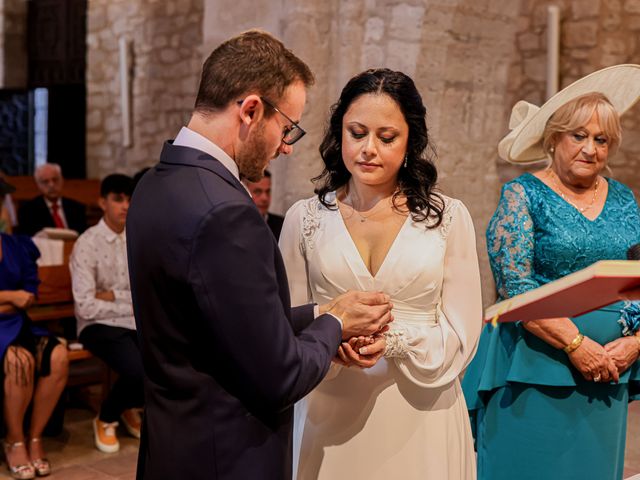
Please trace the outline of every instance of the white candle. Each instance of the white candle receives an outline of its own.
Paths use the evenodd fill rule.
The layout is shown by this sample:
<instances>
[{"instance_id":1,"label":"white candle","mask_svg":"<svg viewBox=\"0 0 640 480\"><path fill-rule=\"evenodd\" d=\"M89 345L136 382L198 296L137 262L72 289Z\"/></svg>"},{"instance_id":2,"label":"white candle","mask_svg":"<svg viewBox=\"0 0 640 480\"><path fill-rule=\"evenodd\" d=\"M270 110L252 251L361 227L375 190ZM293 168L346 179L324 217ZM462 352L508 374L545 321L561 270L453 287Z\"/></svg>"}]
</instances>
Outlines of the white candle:
<instances>
[{"instance_id":1,"label":"white candle","mask_svg":"<svg viewBox=\"0 0 640 480\"><path fill-rule=\"evenodd\" d=\"M559 78L559 60L560 38L560 9L557 5L552 5L547 8L548 13L547 22L547 64L546 87L546 97L547 99L554 95L558 90Z\"/></svg>"},{"instance_id":2,"label":"white candle","mask_svg":"<svg viewBox=\"0 0 640 480\"><path fill-rule=\"evenodd\" d=\"M122 145L129 148L132 144L131 138L130 105L130 93L129 42L127 38L123 36L119 40L119 59L120 81L121 114L122 126Z\"/></svg>"}]
</instances>

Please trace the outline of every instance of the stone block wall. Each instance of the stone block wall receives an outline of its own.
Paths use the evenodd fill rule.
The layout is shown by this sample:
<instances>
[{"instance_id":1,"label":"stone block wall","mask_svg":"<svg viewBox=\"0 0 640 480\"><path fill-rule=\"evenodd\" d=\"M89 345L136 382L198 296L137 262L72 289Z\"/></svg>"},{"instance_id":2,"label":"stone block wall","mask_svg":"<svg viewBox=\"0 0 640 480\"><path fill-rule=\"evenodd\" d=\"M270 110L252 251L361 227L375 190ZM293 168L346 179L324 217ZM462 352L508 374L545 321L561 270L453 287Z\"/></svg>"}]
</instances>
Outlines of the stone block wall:
<instances>
[{"instance_id":1,"label":"stone block wall","mask_svg":"<svg viewBox=\"0 0 640 480\"><path fill-rule=\"evenodd\" d=\"M132 174L141 168L156 163L164 140L174 137L179 128L188 120L195 98L201 65L203 0L92 0L88 2L87 31L87 171L90 178L102 177L116 171ZM132 147L122 146L122 130L119 70L119 40L123 35L131 40L131 103Z\"/></svg>"}]
</instances>

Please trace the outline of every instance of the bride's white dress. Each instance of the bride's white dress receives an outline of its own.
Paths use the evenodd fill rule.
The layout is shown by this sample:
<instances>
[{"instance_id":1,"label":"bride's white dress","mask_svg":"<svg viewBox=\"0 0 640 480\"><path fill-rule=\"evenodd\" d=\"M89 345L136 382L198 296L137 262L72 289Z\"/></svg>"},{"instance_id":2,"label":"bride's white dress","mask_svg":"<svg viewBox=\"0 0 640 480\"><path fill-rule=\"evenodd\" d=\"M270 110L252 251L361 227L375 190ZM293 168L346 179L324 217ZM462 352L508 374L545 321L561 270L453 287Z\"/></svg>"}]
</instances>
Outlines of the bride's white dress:
<instances>
[{"instance_id":1,"label":"bride's white dress","mask_svg":"<svg viewBox=\"0 0 640 480\"><path fill-rule=\"evenodd\" d=\"M475 459L468 415L458 378L474 354L481 328L482 311L479 273L473 225L469 213L461 202L447 197L443 223L431 230L407 217L377 274L373 277L364 264L339 212L327 209L316 197L298 202L288 211L280 239L280 244L287 270L293 305L314 302L321 304L348 290L383 291L392 297L395 321L391 324L386 355L371 369L344 368L334 364L323 382L296 406L294 433L294 465L298 480L320 479L399 479L468 480L476 477ZM333 192L326 199L335 203Z\"/></svg>"}]
</instances>

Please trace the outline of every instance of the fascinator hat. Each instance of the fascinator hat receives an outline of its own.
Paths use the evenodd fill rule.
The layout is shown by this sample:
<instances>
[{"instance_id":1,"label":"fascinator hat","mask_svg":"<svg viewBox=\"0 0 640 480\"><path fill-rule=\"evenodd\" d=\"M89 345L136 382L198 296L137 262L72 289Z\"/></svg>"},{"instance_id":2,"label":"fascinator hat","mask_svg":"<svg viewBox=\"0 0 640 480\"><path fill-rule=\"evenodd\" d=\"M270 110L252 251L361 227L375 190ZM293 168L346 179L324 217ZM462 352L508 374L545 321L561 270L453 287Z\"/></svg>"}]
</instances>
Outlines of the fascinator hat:
<instances>
[{"instance_id":1,"label":"fascinator hat","mask_svg":"<svg viewBox=\"0 0 640 480\"><path fill-rule=\"evenodd\" d=\"M541 161L547 158L542 146L542 136L548 120L561 106L583 95L590 93L601 93L608 99L617 113L621 115L635 104L640 97L640 65L630 64L623 64L610 67L592 73L576 81L554 95L540 107L524 101L520 101L513 107L509 123L510 132L501 140L498 146L499 156L510 163L519 164L527 164Z\"/></svg>"}]
</instances>

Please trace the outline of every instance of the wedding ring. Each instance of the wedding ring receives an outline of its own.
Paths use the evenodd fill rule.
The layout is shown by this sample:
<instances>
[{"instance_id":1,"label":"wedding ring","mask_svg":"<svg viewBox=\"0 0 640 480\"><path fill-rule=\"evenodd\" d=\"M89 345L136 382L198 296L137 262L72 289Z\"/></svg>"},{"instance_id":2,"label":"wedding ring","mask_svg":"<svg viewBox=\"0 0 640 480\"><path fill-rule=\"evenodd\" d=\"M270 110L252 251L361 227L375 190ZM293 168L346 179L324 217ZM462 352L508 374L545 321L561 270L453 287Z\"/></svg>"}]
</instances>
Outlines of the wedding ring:
<instances>
[{"instance_id":1,"label":"wedding ring","mask_svg":"<svg viewBox=\"0 0 640 480\"><path fill-rule=\"evenodd\" d=\"M594 375L593 380L595 382L599 382L601 379L601 375L599 374L595 376Z\"/></svg>"}]
</instances>

